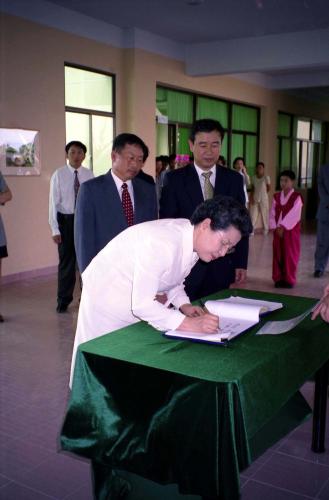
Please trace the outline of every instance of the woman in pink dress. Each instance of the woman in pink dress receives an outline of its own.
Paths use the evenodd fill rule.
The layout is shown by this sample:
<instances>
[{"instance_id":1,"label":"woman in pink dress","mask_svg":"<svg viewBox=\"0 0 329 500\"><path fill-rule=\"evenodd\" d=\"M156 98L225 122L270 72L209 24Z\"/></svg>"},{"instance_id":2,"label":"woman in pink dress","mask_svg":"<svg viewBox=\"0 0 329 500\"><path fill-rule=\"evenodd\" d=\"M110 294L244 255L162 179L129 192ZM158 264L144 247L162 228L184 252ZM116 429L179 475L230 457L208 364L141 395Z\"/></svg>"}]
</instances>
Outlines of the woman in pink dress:
<instances>
[{"instance_id":1,"label":"woman in pink dress","mask_svg":"<svg viewBox=\"0 0 329 500\"><path fill-rule=\"evenodd\" d=\"M273 199L269 220L269 228L274 231L273 240L273 260L272 277L277 288L291 288L295 285L296 281L297 268L300 255L300 225L303 202L301 195L294 190L295 173L291 170L285 170L280 173L280 182L281 192L275 193Z\"/></svg>"}]
</instances>

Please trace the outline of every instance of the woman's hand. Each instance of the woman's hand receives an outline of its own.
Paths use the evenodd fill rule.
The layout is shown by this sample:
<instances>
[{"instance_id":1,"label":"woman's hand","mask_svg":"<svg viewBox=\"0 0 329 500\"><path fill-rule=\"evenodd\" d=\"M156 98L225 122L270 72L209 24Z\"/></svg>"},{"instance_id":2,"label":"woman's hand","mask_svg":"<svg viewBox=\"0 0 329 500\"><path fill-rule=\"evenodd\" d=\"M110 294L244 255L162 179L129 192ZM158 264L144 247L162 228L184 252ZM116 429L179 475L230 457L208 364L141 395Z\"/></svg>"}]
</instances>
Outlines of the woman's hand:
<instances>
[{"instance_id":1,"label":"woman's hand","mask_svg":"<svg viewBox=\"0 0 329 500\"><path fill-rule=\"evenodd\" d=\"M205 312L202 307L199 306L195 306L191 304L185 304L180 307L180 311L188 317L196 317L205 314Z\"/></svg>"},{"instance_id":2,"label":"woman's hand","mask_svg":"<svg viewBox=\"0 0 329 500\"><path fill-rule=\"evenodd\" d=\"M203 333L218 333L219 327L219 317L215 315L203 311L202 315L194 317L186 317L183 321L178 327L177 330L186 331L198 332Z\"/></svg>"}]
</instances>

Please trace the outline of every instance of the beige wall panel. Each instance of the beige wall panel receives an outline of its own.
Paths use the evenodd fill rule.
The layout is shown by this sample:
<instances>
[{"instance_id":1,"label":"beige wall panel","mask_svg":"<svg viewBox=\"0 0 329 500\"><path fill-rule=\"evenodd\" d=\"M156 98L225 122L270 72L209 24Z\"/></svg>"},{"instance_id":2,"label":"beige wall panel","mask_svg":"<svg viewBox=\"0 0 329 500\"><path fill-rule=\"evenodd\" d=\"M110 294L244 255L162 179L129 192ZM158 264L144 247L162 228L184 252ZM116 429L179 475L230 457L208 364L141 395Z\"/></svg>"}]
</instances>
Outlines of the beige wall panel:
<instances>
[{"instance_id":1,"label":"beige wall panel","mask_svg":"<svg viewBox=\"0 0 329 500\"><path fill-rule=\"evenodd\" d=\"M1 75L0 80L1 115L0 126L17 128L38 129L41 133L41 176L27 178L11 177L6 178L13 193L14 199L1 209L7 231L9 256L3 263L3 275L10 275L49 268L57 264L56 246L52 243L48 222L48 204L49 182L51 175L56 168L64 164L65 128L64 105L64 63L68 62L116 74L116 133L127 131L140 135L150 148L150 157L144 169L154 175L155 138L155 99L157 82L175 87L260 106L262 110L260 153L274 182L276 146L276 123L278 110L285 111L323 120L329 120L329 109L289 98L278 92L270 91L230 77L190 77L184 74L184 64L143 50L120 49L7 15L1 15L0 60Z\"/></svg>"}]
</instances>

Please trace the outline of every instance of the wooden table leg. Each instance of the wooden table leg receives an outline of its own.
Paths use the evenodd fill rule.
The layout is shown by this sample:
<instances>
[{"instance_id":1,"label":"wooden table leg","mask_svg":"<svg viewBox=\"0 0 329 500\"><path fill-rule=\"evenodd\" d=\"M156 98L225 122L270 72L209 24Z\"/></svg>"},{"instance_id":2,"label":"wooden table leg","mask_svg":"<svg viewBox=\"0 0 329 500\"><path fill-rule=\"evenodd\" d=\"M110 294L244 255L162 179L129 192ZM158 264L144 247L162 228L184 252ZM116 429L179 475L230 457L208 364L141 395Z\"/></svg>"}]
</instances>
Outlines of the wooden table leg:
<instances>
[{"instance_id":1,"label":"wooden table leg","mask_svg":"<svg viewBox=\"0 0 329 500\"><path fill-rule=\"evenodd\" d=\"M316 372L315 379L314 401L313 418L312 447L312 452L321 453L325 451L324 443L326 427L326 418L328 382L329 364L329 360Z\"/></svg>"}]
</instances>

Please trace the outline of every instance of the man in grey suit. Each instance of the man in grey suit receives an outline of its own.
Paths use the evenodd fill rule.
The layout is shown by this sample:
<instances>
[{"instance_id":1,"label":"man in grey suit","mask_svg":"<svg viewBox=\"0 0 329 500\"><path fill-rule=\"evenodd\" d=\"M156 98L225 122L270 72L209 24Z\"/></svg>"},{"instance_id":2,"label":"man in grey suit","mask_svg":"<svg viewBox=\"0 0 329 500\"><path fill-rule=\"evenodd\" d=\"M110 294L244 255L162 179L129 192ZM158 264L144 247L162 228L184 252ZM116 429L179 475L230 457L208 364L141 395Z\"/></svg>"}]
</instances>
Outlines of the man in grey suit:
<instances>
[{"instance_id":1,"label":"man in grey suit","mask_svg":"<svg viewBox=\"0 0 329 500\"><path fill-rule=\"evenodd\" d=\"M327 266L329 255L329 164L321 166L318 178L318 184L319 204L317 214L317 237L315 255L314 277L318 278L322 277Z\"/></svg>"},{"instance_id":2,"label":"man in grey suit","mask_svg":"<svg viewBox=\"0 0 329 500\"><path fill-rule=\"evenodd\" d=\"M144 142L137 135L126 133L118 135L114 140L111 154L112 162L112 169L106 174L93 179L81 185L77 199L75 218L75 228L74 232L75 244L78 266L81 274L90 262L105 245L118 234L130 225L157 219L157 203L155 185L141 177L141 169L147 158L149 151Z\"/></svg>"}]
</instances>

